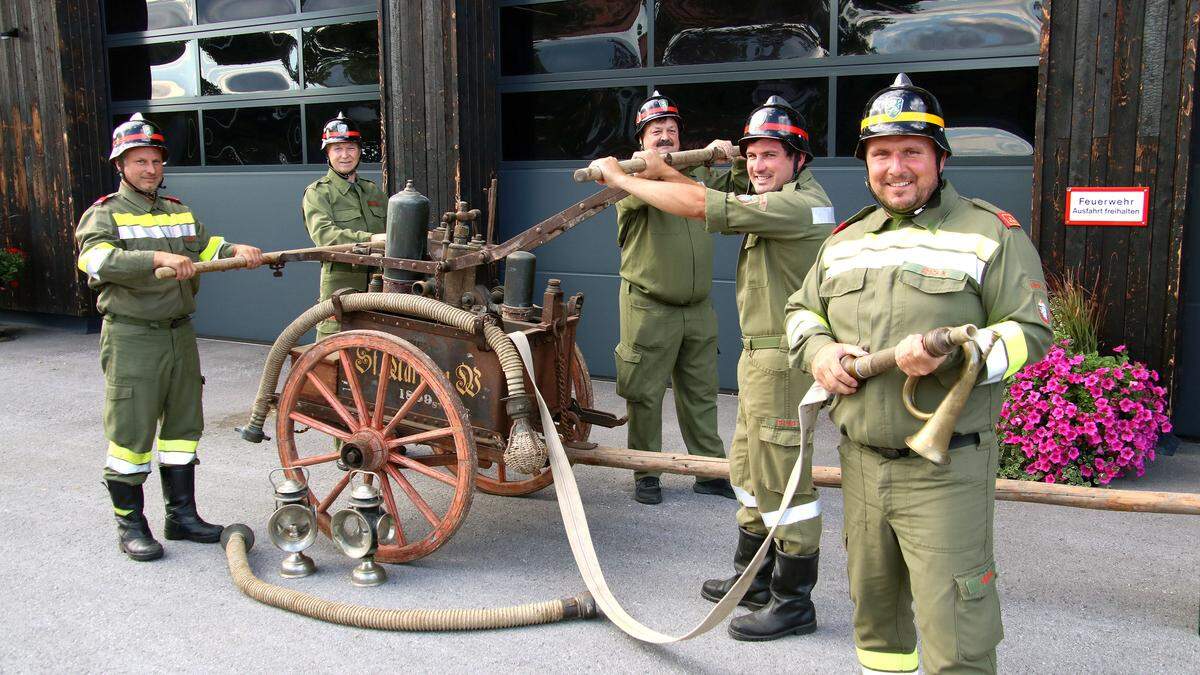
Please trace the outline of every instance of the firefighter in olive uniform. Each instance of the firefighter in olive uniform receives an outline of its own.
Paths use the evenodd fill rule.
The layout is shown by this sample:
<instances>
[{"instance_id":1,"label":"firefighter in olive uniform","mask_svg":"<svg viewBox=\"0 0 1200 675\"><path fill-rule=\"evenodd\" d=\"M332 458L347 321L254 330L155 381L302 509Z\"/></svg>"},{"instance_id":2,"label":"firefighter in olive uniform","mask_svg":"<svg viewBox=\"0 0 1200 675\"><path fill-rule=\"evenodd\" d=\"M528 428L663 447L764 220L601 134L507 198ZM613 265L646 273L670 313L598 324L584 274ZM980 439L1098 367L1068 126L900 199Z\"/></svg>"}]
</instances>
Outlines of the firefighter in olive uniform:
<instances>
[{"instance_id":1,"label":"firefighter in olive uniform","mask_svg":"<svg viewBox=\"0 0 1200 675\"><path fill-rule=\"evenodd\" d=\"M938 100L902 75L868 102L861 124L856 156L866 161L868 184L878 205L866 208L838 227L822 248L818 261L786 309L791 362L810 372L835 399L830 416L843 435L840 446L849 580L859 661L865 672L914 672L918 669L917 636L920 632L925 672L994 672L1002 630L993 547L993 503L998 451L994 427L1004 394L1002 380L1043 355L1051 338L1048 303L1038 254L1014 217L986 202L960 196L940 172L951 153ZM915 390L918 407L932 411L957 378L962 352L938 360L924 350L920 334L935 327L967 324L983 326L976 341L992 350L950 440L951 462L941 467L906 449L904 440L922 424L902 406L901 391L907 375L926 375ZM896 345L897 370L857 383L841 366L838 358Z\"/></svg>"},{"instance_id":2,"label":"firefighter in olive uniform","mask_svg":"<svg viewBox=\"0 0 1200 675\"><path fill-rule=\"evenodd\" d=\"M689 453L709 457L724 457L724 447L717 430L717 317L709 297L712 275L713 243L701 220L684 218L655 208L632 194L617 203L617 244L621 249L619 310L621 339L615 350L618 394L626 400L628 420L628 448L661 453L662 403L668 381L672 384L680 430ZM635 132L643 151L678 152L681 119L676 105L656 91L639 109ZM635 500L654 505L661 502L661 488L657 472L635 472ZM714 172L703 166L686 172L690 178L718 190L729 189L731 172ZM727 479L697 480L693 489L699 493L735 497Z\"/></svg>"},{"instance_id":3,"label":"firefighter in olive uniform","mask_svg":"<svg viewBox=\"0 0 1200 675\"><path fill-rule=\"evenodd\" d=\"M340 113L326 123L321 135L321 149L326 155L330 168L326 175L306 187L302 201L302 211L306 227L315 246L326 246L384 240L385 234L387 197L375 183L357 174L362 152L360 132L354 122ZM372 268L337 262L322 262L319 299L326 300L338 289L367 290ZM327 319L317 326L317 339L321 340L339 331L337 320Z\"/></svg>"},{"instance_id":4,"label":"firefighter in olive uniform","mask_svg":"<svg viewBox=\"0 0 1200 675\"><path fill-rule=\"evenodd\" d=\"M812 158L804 117L781 98L774 96L751 113L739 144L744 158L735 161L733 173L747 175L753 194L728 194L689 182L655 156L644 153L648 167L641 177L626 176L610 157L593 163L608 182L663 210L687 217L704 219L709 232L743 235L736 276L736 290L743 349L738 368L739 401L737 423L729 455L731 480L741 505L737 514L739 537L733 564L739 575L747 566L771 526L779 525L771 552L741 604L757 611L734 619L728 628L735 639L766 640L816 630L816 613L810 596L817 579L821 525L820 504L812 483L811 452L806 453L801 482L791 503L781 503L788 477L800 453L801 435L796 410L812 379L787 363L783 310L787 299L800 285L835 221L830 199L806 166ZM723 598L737 577L705 581L701 594L712 602Z\"/></svg>"},{"instance_id":5,"label":"firefighter in olive uniform","mask_svg":"<svg viewBox=\"0 0 1200 675\"><path fill-rule=\"evenodd\" d=\"M143 513L143 484L150 469L152 450L156 450L166 507L165 537L210 543L218 541L222 526L208 524L197 515L194 485L196 450L203 428L201 371L195 335L190 319L199 285L193 262L235 256L246 258L248 268L262 264L261 251L254 246L226 243L222 237L211 235L178 198L159 194L167 148L162 131L136 113L113 132L111 159L122 179L118 191L100 198L82 215L75 234L80 252L77 265L98 293L97 308L104 317L101 338L101 366L106 378L104 425L108 446L104 476L116 515L120 549L136 561L161 558L163 547L154 539ZM175 279L157 279L153 271L160 266L174 269Z\"/></svg>"}]
</instances>

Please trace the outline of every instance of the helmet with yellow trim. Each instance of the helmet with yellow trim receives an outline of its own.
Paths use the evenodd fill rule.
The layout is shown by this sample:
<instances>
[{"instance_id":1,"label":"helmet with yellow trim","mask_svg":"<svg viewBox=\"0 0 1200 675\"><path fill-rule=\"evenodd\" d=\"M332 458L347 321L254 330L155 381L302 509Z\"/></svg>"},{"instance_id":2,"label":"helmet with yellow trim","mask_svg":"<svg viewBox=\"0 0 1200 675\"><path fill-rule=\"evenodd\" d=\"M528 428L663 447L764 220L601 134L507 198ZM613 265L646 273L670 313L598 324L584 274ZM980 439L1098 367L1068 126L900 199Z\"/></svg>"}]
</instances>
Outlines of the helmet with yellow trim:
<instances>
[{"instance_id":1,"label":"helmet with yellow trim","mask_svg":"<svg viewBox=\"0 0 1200 675\"><path fill-rule=\"evenodd\" d=\"M772 95L763 105L752 111L744 128L743 136L737 143L744 156L747 146L753 139L773 139L778 140L796 152L804 155L809 163L813 158L806 121L801 113L780 96Z\"/></svg>"},{"instance_id":2,"label":"helmet with yellow trim","mask_svg":"<svg viewBox=\"0 0 1200 675\"><path fill-rule=\"evenodd\" d=\"M638 111L635 121L635 139L640 139L643 131L647 124L656 119L671 118L675 119L677 124L682 125L682 120L677 106L672 101L655 90L651 96L643 102Z\"/></svg>"},{"instance_id":3,"label":"helmet with yellow trim","mask_svg":"<svg viewBox=\"0 0 1200 675\"><path fill-rule=\"evenodd\" d=\"M127 121L122 123L115 128L112 134L112 147L109 160L114 161L120 158L126 151L138 147L151 147L158 148L161 152L165 162L168 151L162 131L153 123L144 119L141 113L134 113Z\"/></svg>"},{"instance_id":4,"label":"helmet with yellow trim","mask_svg":"<svg viewBox=\"0 0 1200 675\"><path fill-rule=\"evenodd\" d=\"M343 112L339 111L336 117L328 121L324 126L322 132L320 149L323 151L328 145L336 143L349 142L355 143L361 146L362 140L361 134L355 122L345 116Z\"/></svg>"},{"instance_id":5,"label":"helmet with yellow trim","mask_svg":"<svg viewBox=\"0 0 1200 675\"><path fill-rule=\"evenodd\" d=\"M892 85L876 93L868 102L860 122L860 134L854 155L861 160L865 157L865 143L867 139L885 136L924 136L930 138L940 150L949 156L953 153L944 131L945 123L939 102L932 93L913 84L906 74L899 73Z\"/></svg>"}]
</instances>

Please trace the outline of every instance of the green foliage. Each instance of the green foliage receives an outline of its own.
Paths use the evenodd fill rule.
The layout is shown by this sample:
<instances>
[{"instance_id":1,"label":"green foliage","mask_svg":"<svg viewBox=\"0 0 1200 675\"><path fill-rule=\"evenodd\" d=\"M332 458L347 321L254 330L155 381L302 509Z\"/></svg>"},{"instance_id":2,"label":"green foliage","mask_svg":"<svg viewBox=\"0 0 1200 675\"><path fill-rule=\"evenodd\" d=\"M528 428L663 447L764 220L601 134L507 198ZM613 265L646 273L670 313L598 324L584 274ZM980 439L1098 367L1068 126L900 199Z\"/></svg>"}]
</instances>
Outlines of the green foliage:
<instances>
[{"instance_id":1,"label":"green foliage","mask_svg":"<svg viewBox=\"0 0 1200 675\"><path fill-rule=\"evenodd\" d=\"M1098 329L1103 317L1103 307L1072 269L1063 274L1049 277L1049 288L1050 306L1053 317L1053 337L1055 342L1068 341L1070 345L1070 352L1078 354L1090 354L1099 351Z\"/></svg>"},{"instance_id":2,"label":"green foliage","mask_svg":"<svg viewBox=\"0 0 1200 675\"><path fill-rule=\"evenodd\" d=\"M17 280L24 268L26 256L24 252L17 248L13 247L9 247L0 251L0 289L5 288L16 288L18 284Z\"/></svg>"}]
</instances>

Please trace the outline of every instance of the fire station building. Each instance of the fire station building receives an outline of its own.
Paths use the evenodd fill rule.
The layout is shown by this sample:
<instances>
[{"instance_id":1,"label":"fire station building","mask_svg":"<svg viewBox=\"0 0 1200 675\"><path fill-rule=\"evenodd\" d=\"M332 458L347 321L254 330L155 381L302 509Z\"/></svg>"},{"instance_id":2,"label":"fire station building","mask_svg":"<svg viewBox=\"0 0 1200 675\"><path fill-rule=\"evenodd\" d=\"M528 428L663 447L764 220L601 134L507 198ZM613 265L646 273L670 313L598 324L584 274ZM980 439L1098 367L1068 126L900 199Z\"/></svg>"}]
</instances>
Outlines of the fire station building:
<instances>
[{"instance_id":1,"label":"fire station building","mask_svg":"<svg viewBox=\"0 0 1200 675\"><path fill-rule=\"evenodd\" d=\"M954 153L946 172L961 194L984 198L1015 215L1040 249L1047 273L1078 272L1104 303L1102 338L1107 347L1122 344L1173 382L1177 433L1199 436L1200 380L1200 265L1200 205L1195 184L1200 145L1192 129L1200 0L817 0L803 2L700 0L16 0L0 5L0 215L0 244L29 252L23 283L0 293L0 321L48 323L80 331L96 325L94 298L74 266L73 224L96 197L115 190L116 176L106 162L110 128L138 111L161 126L171 149L165 190L183 199L212 232L271 251L311 245L299 211L302 189L326 171L318 140L322 124L342 110L364 129L364 172L394 193L410 178L439 214L460 198L485 209L484 187L498 178L498 233L503 241L597 190L571 181L571 172L599 156L631 154L636 107L656 88L680 107L685 149L739 136L747 113L772 95L783 96L807 117L815 159L810 167L832 198L839 221L871 203L862 163L852 158L863 104L902 71L941 100ZM538 289L551 277L587 297L579 340L593 376L613 376L619 278L614 210L610 209L536 251ZM267 342L317 298L318 265L294 263L276 278L269 269L207 275L195 325L202 335ZM1149 188L1144 225L1067 225L1067 190L1094 186ZM713 297L720 319L720 384L732 390L740 343L733 292L738 238L717 239Z\"/></svg>"}]
</instances>

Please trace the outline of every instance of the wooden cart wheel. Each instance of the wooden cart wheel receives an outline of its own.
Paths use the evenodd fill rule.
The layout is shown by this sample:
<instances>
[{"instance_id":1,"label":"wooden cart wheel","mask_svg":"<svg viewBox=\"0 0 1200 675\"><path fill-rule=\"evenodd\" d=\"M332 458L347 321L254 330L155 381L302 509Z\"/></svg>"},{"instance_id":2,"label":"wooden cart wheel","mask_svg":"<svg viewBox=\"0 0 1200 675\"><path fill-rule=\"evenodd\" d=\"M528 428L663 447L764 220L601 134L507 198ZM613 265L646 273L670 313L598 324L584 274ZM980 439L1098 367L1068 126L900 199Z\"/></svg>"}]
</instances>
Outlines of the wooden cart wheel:
<instances>
[{"instance_id":1,"label":"wooden cart wheel","mask_svg":"<svg viewBox=\"0 0 1200 675\"><path fill-rule=\"evenodd\" d=\"M533 493L551 484L553 477L548 466L535 475L530 475L508 472L502 462L493 462L489 468L478 467L476 478L477 487L484 493L503 496L519 496ZM574 399L584 408L591 408L594 402L591 377L579 346L575 345L572 357L573 361L571 386ZM586 440L590 434L591 424L581 423L579 430L579 440Z\"/></svg>"},{"instance_id":2,"label":"wooden cart wheel","mask_svg":"<svg viewBox=\"0 0 1200 675\"><path fill-rule=\"evenodd\" d=\"M316 508L321 530L327 535L334 504L346 489L353 468L375 473L387 510L396 518L397 536L395 544L380 546L375 559L395 564L421 558L444 544L459 527L469 509L474 492L475 442L465 407L434 361L408 341L380 331L355 330L339 333L310 347L293 365L280 396L276 428L279 455L284 468L308 467L311 475L309 500ZM329 384L327 359L332 354L344 385ZM444 420L420 414L436 408ZM297 436L299 426L321 433ZM375 380L364 388L362 379Z\"/></svg>"}]
</instances>

